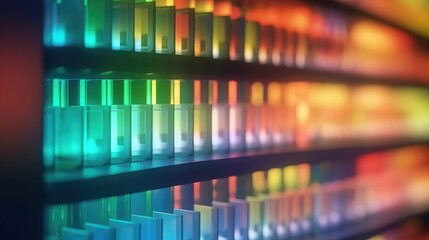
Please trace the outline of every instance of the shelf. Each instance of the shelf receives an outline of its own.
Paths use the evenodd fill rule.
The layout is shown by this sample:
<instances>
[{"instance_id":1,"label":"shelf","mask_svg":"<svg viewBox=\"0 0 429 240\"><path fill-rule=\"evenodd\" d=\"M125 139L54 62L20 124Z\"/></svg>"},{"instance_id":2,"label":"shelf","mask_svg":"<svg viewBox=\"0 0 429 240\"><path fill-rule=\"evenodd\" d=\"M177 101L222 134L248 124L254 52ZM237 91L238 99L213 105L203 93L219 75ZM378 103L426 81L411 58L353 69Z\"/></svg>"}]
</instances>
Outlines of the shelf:
<instances>
[{"instance_id":1,"label":"shelf","mask_svg":"<svg viewBox=\"0 0 429 240\"><path fill-rule=\"evenodd\" d=\"M126 78L137 79L184 79L229 80L262 81L266 80L324 82L342 83L351 85L356 84L375 84L429 87L429 84L420 81L407 79L376 77L333 71L295 68L283 66L275 66L267 64L249 63L238 61L232 61L224 59L214 59L197 57L121 51L115 51L107 49L90 49L70 47L45 48L45 73L46 78L80 79L83 75L86 79L122 79Z\"/></svg>"},{"instance_id":2,"label":"shelf","mask_svg":"<svg viewBox=\"0 0 429 240\"><path fill-rule=\"evenodd\" d=\"M429 206L424 207L416 208L398 208L395 210L383 211L374 215L333 228L320 233L315 236L304 237L302 240L322 240L359 239L368 239L384 232L399 225L412 217L414 219L418 218L427 219L429 216Z\"/></svg>"},{"instance_id":3,"label":"shelf","mask_svg":"<svg viewBox=\"0 0 429 240\"><path fill-rule=\"evenodd\" d=\"M402 25L385 18L374 14L351 4L346 3L346 1L332 0L304 0L316 6L319 6L328 9L335 10L343 15L366 18L372 20L376 22L385 24L405 32L409 34L420 42L424 46L428 49L429 48L428 39L425 35L420 32L415 31L403 26Z\"/></svg>"},{"instance_id":4,"label":"shelf","mask_svg":"<svg viewBox=\"0 0 429 240\"><path fill-rule=\"evenodd\" d=\"M358 155L370 152L386 150L401 147L420 144L429 144L429 139L410 139L399 141L388 140L370 141L359 141L344 143L319 144L318 146L305 149L289 148L250 152L199 157L194 157L186 159L174 159L137 162L91 168L86 168L82 170L57 172L53 171L44 174L47 204L67 203L118 195L202 181L244 174L259 170L267 170L271 168L280 167L302 163L314 163L326 160L337 160L352 159Z\"/></svg>"}]
</instances>

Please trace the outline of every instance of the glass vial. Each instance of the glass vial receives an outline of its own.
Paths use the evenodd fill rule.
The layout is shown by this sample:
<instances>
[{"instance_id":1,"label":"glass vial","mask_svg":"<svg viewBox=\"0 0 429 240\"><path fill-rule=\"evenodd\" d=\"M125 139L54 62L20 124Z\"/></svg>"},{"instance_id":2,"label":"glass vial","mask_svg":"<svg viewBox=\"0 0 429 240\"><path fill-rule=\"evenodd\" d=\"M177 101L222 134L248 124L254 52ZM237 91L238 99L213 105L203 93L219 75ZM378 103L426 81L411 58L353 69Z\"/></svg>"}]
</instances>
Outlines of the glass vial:
<instances>
[{"instance_id":1,"label":"glass vial","mask_svg":"<svg viewBox=\"0 0 429 240\"><path fill-rule=\"evenodd\" d=\"M111 14L112 8L110 0L86 0L85 3L85 47L90 48L108 48L111 44Z\"/></svg>"},{"instance_id":2,"label":"glass vial","mask_svg":"<svg viewBox=\"0 0 429 240\"><path fill-rule=\"evenodd\" d=\"M80 106L79 97L79 80L52 79L54 88L53 95L53 105L58 107L53 107L54 115L54 138L56 142L54 149L55 160L54 161L54 169L61 170L75 169L83 166L84 150L84 123L83 119L84 113L84 107Z\"/></svg>"},{"instance_id":3,"label":"glass vial","mask_svg":"<svg viewBox=\"0 0 429 240\"><path fill-rule=\"evenodd\" d=\"M207 80L195 80L194 83L194 153L203 155L211 153L212 149L212 97L212 92L210 87L211 83Z\"/></svg>"},{"instance_id":4,"label":"glass vial","mask_svg":"<svg viewBox=\"0 0 429 240\"><path fill-rule=\"evenodd\" d=\"M226 0L215 0L214 3L213 31L213 46L212 50L213 58L227 59L229 56L230 33L231 31L231 21L230 17L232 10L232 5L230 1Z\"/></svg>"},{"instance_id":5,"label":"glass vial","mask_svg":"<svg viewBox=\"0 0 429 240\"><path fill-rule=\"evenodd\" d=\"M45 0L45 8L44 31L44 40L45 46L61 47L62 46L82 46L84 39L84 0Z\"/></svg>"},{"instance_id":6,"label":"glass vial","mask_svg":"<svg viewBox=\"0 0 429 240\"><path fill-rule=\"evenodd\" d=\"M196 0L195 4L195 39L194 43L195 45L194 51L195 49L195 56L208 57L212 57L213 21L213 0Z\"/></svg>"},{"instance_id":7,"label":"glass vial","mask_svg":"<svg viewBox=\"0 0 429 240\"><path fill-rule=\"evenodd\" d=\"M152 0L135 0L134 17L134 41L135 45L134 47L135 51L140 52L153 52L155 45L155 2Z\"/></svg>"},{"instance_id":8,"label":"glass vial","mask_svg":"<svg viewBox=\"0 0 429 240\"><path fill-rule=\"evenodd\" d=\"M111 136L111 163L113 164L122 163L130 160L131 150L131 107L129 103L130 98L129 89L129 80L107 80L107 103L110 107L111 127L110 126Z\"/></svg>"},{"instance_id":9,"label":"glass vial","mask_svg":"<svg viewBox=\"0 0 429 240\"><path fill-rule=\"evenodd\" d=\"M189 156L193 154L193 128L194 124L193 107L193 102L194 98L193 93L193 82L190 80L174 80L174 97L174 140L175 156L181 157L185 156Z\"/></svg>"},{"instance_id":10,"label":"glass vial","mask_svg":"<svg viewBox=\"0 0 429 240\"><path fill-rule=\"evenodd\" d=\"M151 85L151 80L130 80L130 92L131 114L131 151L132 161L140 161L150 159L152 156L152 124Z\"/></svg>"},{"instance_id":11,"label":"glass vial","mask_svg":"<svg viewBox=\"0 0 429 240\"><path fill-rule=\"evenodd\" d=\"M231 31L229 51L229 56L231 60L239 60L239 61L244 59L244 46L245 26L245 22L243 18L242 19L241 14L238 9L238 7L234 7L234 9L237 9L238 13L234 14L231 15Z\"/></svg>"},{"instance_id":12,"label":"glass vial","mask_svg":"<svg viewBox=\"0 0 429 240\"><path fill-rule=\"evenodd\" d=\"M258 57L259 63L263 64L267 64L271 63L272 57L272 53L274 42L274 27L270 25L259 25L259 44L258 42L259 48Z\"/></svg>"},{"instance_id":13,"label":"glass vial","mask_svg":"<svg viewBox=\"0 0 429 240\"><path fill-rule=\"evenodd\" d=\"M134 35L133 37L134 27L133 25L134 21L134 2L131 0L113 0L112 17L112 37L111 41L113 50L132 50L133 46L133 41Z\"/></svg>"},{"instance_id":14,"label":"glass vial","mask_svg":"<svg viewBox=\"0 0 429 240\"><path fill-rule=\"evenodd\" d=\"M152 80L152 93L153 115L153 159L165 159L173 157L174 153L174 107L172 103L172 95L173 88L172 81L168 80Z\"/></svg>"},{"instance_id":15,"label":"glass vial","mask_svg":"<svg viewBox=\"0 0 429 240\"><path fill-rule=\"evenodd\" d=\"M245 105L242 100L243 90L244 83L242 83L235 81L228 81L228 91L229 113L229 134L230 152L239 152L245 150Z\"/></svg>"},{"instance_id":16,"label":"glass vial","mask_svg":"<svg viewBox=\"0 0 429 240\"><path fill-rule=\"evenodd\" d=\"M259 137L260 119L261 111L261 107L263 103L263 86L261 82L255 82L250 85L250 89L248 90L249 96L249 102L246 113L247 114L246 131L246 145L247 149L256 149L260 147L260 143L261 139Z\"/></svg>"},{"instance_id":17,"label":"glass vial","mask_svg":"<svg viewBox=\"0 0 429 240\"><path fill-rule=\"evenodd\" d=\"M246 21L245 24L245 35L244 58L246 62L257 62L258 60L259 35L259 24L256 22Z\"/></svg>"},{"instance_id":18,"label":"glass vial","mask_svg":"<svg viewBox=\"0 0 429 240\"><path fill-rule=\"evenodd\" d=\"M85 96L82 100L85 106L84 127L84 151L85 153L84 166L97 166L109 163L110 157L110 121L109 108L106 104L106 80L81 80L81 95Z\"/></svg>"},{"instance_id":19,"label":"glass vial","mask_svg":"<svg viewBox=\"0 0 429 240\"><path fill-rule=\"evenodd\" d=\"M227 152L229 149L229 117L228 94L228 81L212 81L213 100L212 115L212 147L214 152Z\"/></svg>"},{"instance_id":20,"label":"glass vial","mask_svg":"<svg viewBox=\"0 0 429 240\"><path fill-rule=\"evenodd\" d=\"M174 41L175 39L174 33L175 23L174 25L175 19L175 15L174 0L156 0L156 16L155 39L155 43L156 53L173 54L175 51Z\"/></svg>"},{"instance_id":21,"label":"glass vial","mask_svg":"<svg viewBox=\"0 0 429 240\"><path fill-rule=\"evenodd\" d=\"M194 55L194 33L195 9L194 11L195 4L192 4L192 0L175 0L176 15L175 26L175 37L176 41L175 51L177 55Z\"/></svg>"}]
</instances>

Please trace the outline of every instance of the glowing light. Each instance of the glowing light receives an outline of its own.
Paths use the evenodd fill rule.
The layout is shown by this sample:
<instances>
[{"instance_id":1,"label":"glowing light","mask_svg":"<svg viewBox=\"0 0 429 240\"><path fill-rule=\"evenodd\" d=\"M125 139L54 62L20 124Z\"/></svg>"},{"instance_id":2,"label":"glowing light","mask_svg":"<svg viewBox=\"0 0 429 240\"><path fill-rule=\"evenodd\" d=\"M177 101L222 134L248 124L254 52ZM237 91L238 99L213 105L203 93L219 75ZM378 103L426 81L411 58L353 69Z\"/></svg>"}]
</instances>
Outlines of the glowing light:
<instances>
[{"instance_id":1,"label":"glowing light","mask_svg":"<svg viewBox=\"0 0 429 240\"><path fill-rule=\"evenodd\" d=\"M270 193L282 192L282 172L281 168L274 168L269 170L268 171L268 188Z\"/></svg>"},{"instance_id":2,"label":"glowing light","mask_svg":"<svg viewBox=\"0 0 429 240\"><path fill-rule=\"evenodd\" d=\"M156 5L157 7L170 6L174 6L174 0L156 0L155 3L156 1Z\"/></svg>"},{"instance_id":3,"label":"glowing light","mask_svg":"<svg viewBox=\"0 0 429 240\"><path fill-rule=\"evenodd\" d=\"M53 34L52 38L52 42L53 46L64 46L66 43L66 32L64 27L56 26L58 27L54 27L52 34Z\"/></svg>"},{"instance_id":4,"label":"glowing light","mask_svg":"<svg viewBox=\"0 0 429 240\"><path fill-rule=\"evenodd\" d=\"M311 176L310 164L299 164L298 166L297 164L298 172L298 180L299 186L303 188L303 187L307 187L309 185Z\"/></svg>"},{"instance_id":5,"label":"glowing light","mask_svg":"<svg viewBox=\"0 0 429 240\"><path fill-rule=\"evenodd\" d=\"M265 173L264 171L257 171L252 173L252 183L254 191L256 194L261 193L265 193L266 191L267 185Z\"/></svg>"},{"instance_id":6,"label":"glowing light","mask_svg":"<svg viewBox=\"0 0 429 240\"><path fill-rule=\"evenodd\" d=\"M196 0L195 9L196 12L213 12L214 8L214 4L213 0Z\"/></svg>"},{"instance_id":7,"label":"glowing light","mask_svg":"<svg viewBox=\"0 0 429 240\"><path fill-rule=\"evenodd\" d=\"M268 103L272 105L280 105L282 100L282 91L281 84L276 82L270 82L268 86Z\"/></svg>"},{"instance_id":8,"label":"glowing light","mask_svg":"<svg viewBox=\"0 0 429 240\"><path fill-rule=\"evenodd\" d=\"M235 199L237 196L237 177L235 176L230 176L228 179L229 198L231 199Z\"/></svg>"},{"instance_id":9,"label":"glowing light","mask_svg":"<svg viewBox=\"0 0 429 240\"><path fill-rule=\"evenodd\" d=\"M228 16L231 14L232 10L232 5L230 1L224 0L225 1L217 2L214 6L214 10L213 12L215 16Z\"/></svg>"},{"instance_id":10,"label":"glowing light","mask_svg":"<svg viewBox=\"0 0 429 240\"><path fill-rule=\"evenodd\" d=\"M201 104L201 81L199 80L195 80L194 83L194 104Z\"/></svg>"},{"instance_id":11,"label":"glowing light","mask_svg":"<svg viewBox=\"0 0 429 240\"><path fill-rule=\"evenodd\" d=\"M260 82L256 82L251 85L251 103L256 106L260 106L263 104L264 100L264 93L263 84Z\"/></svg>"},{"instance_id":12,"label":"glowing light","mask_svg":"<svg viewBox=\"0 0 429 240\"><path fill-rule=\"evenodd\" d=\"M287 190L291 190L296 188L297 186L297 180L298 176L297 167L293 165L294 166L288 166L283 169L283 183Z\"/></svg>"}]
</instances>

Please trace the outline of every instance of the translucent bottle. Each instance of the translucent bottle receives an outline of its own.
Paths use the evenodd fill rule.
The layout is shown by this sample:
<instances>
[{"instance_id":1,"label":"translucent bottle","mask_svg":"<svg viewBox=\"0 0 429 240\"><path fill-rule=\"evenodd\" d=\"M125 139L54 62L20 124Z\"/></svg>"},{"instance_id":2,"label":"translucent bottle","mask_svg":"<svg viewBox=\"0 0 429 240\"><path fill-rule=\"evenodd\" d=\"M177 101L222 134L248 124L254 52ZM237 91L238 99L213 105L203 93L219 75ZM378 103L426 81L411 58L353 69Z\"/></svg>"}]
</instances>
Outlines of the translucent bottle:
<instances>
[{"instance_id":1,"label":"translucent bottle","mask_svg":"<svg viewBox=\"0 0 429 240\"><path fill-rule=\"evenodd\" d=\"M85 47L90 48L106 48L110 47L111 43L111 14L112 8L111 1L107 0L86 0L85 3Z\"/></svg>"},{"instance_id":2,"label":"translucent bottle","mask_svg":"<svg viewBox=\"0 0 429 240\"><path fill-rule=\"evenodd\" d=\"M55 139L55 130L54 126L55 122L55 111L58 111L59 106L60 90L60 86L59 88L60 81L51 79L47 79L44 83L45 87L45 94L43 126L43 160L45 169L53 169L55 161L55 150L54 152L56 142Z\"/></svg>"},{"instance_id":3,"label":"translucent bottle","mask_svg":"<svg viewBox=\"0 0 429 240\"><path fill-rule=\"evenodd\" d=\"M263 84L259 82L255 82L251 84L249 90L248 88L249 100L250 100L247 107L246 115L246 145L247 149L256 149L260 147L260 143L261 139L260 140L259 135L260 117L261 111L260 109L263 103Z\"/></svg>"},{"instance_id":4,"label":"translucent bottle","mask_svg":"<svg viewBox=\"0 0 429 240\"><path fill-rule=\"evenodd\" d=\"M193 93L193 81L189 80L174 80L174 140L175 156L181 157L185 156L189 156L193 154L193 141L194 119L193 112L194 114L193 103L194 98Z\"/></svg>"},{"instance_id":5,"label":"translucent bottle","mask_svg":"<svg viewBox=\"0 0 429 240\"><path fill-rule=\"evenodd\" d=\"M106 104L106 80L81 80L81 86L82 96L86 96L82 100L85 106L84 127L84 151L85 155L84 164L86 166L97 166L109 163L110 157L110 119L109 108Z\"/></svg>"},{"instance_id":6,"label":"translucent bottle","mask_svg":"<svg viewBox=\"0 0 429 240\"><path fill-rule=\"evenodd\" d=\"M177 55L194 55L194 32L195 24L194 26L195 18L195 1L187 0L175 0L176 15L175 24L175 37L176 41L175 51Z\"/></svg>"},{"instance_id":7,"label":"translucent bottle","mask_svg":"<svg viewBox=\"0 0 429 240\"><path fill-rule=\"evenodd\" d=\"M80 106L79 97L79 80L75 80L53 79L54 90L53 95L53 106L58 106L53 108L54 114L54 136L55 142L54 152L55 158L54 167L59 170L74 169L81 167L83 165L84 153L84 107Z\"/></svg>"},{"instance_id":8,"label":"translucent bottle","mask_svg":"<svg viewBox=\"0 0 429 240\"><path fill-rule=\"evenodd\" d=\"M231 29L231 21L230 17L232 10L232 5L231 1L227 0L214 0L213 35L213 47L212 52L213 58L227 59L229 56L230 35Z\"/></svg>"},{"instance_id":9,"label":"translucent bottle","mask_svg":"<svg viewBox=\"0 0 429 240\"><path fill-rule=\"evenodd\" d=\"M195 43L194 41L195 47L195 56L208 57L212 57L212 50L213 28L213 0L196 0L195 5Z\"/></svg>"},{"instance_id":10,"label":"translucent bottle","mask_svg":"<svg viewBox=\"0 0 429 240\"><path fill-rule=\"evenodd\" d=\"M230 152L239 152L244 150L245 148L245 105L243 101L243 94L244 88L243 90L244 83L235 81L228 81L228 92L229 114L229 136Z\"/></svg>"},{"instance_id":11,"label":"translucent bottle","mask_svg":"<svg viewBox=\"0 0 429 240\"><path fill-rule=\"evenodd\" d=\"M272 141L274 146L279 147L284 146L286 142L286 129L285 124L286 120L284 109L282 105L283 101L283 93L282 84L275 82L271 82L268 86L268 105L270 112L269 125L272 131Z\"/></svg>"},{"instance_id":12,"label":"translucent bottle","mask_svg":"<svg viewBox=\"0 0 429 240\"><path fill-rule=\"evenodd\" d=\"M152 156L152 115L151 94L152 96L151 87L151 80L130 80L130 92L131 114L131 143L132 161L140 161L150 159Z\"/></svg>"},{"instance_id":13,"label":"translucent bottle","mask_svg":"<svg viewBox=\"0 0 429 240\"><path fill-rule=\"evenodd\" d=\"M112 49L117 50L132 50L134 43L133 45L134 35L133 37L134 29L134 4L133 0L113 0L112 15L112 40L111 38L112 45Z\"/></svg>"},{"instance_id":14,"label":"translucent bottle","mask_svg":"<svg viewBox=\"0 0 429 240\"><path fill-rule=\"evenodd\" d=\"M271 63L274 43L274 32L275 30L272 23L276 21L275 16L275 8L271 9L266 1L260 1L258 8L260 11L266 13L263 15L258 13L258 16L253 18L259 23L259 29L258 58L259 63L266 64Z\"/></svg>"},{"instance_id":15,"label":"translucent bottle","mask_svg":"<svg viewBox=\"0 0 429 240\"><path fill-rule=\"evenodd\" d=\"M165 159L173 157L174 153L174 107L172 103L172 98L173 84L171 80L152 80L152 93L153 115L153 150L152 154L154 159Z\"/></svg>"},{"instance_id":16,"label":"translucent bottle","mask_svg":"<svg viewBox=\"0 0 429 240\"><path fill-rule=\"evenodd\" d=\"M257 21L257 17L259 16L258 12L254 9L253 8L252 10L248 4L242 7L247 10L242 14L244 15L246 20L245 24L244 49L244 60L247 62L258 62L259 37L259 25Z\"/></svg>"},{"instance_id":17,"label":"translucent bottle","mask_svg":"<svg viewBox=\"0 0 429 240\"><path fill-rule=\"evenodd\" d=\"M242 15L242 11L240 6L239 0L233 0L232 3L231 16L230 14L231 22L231 27L229 51L229 58L232 60L244 60L244 47L245 25L245 21Z\"/></svg>"},{"instance_id":18,"label":"translucent bottle","mask_svg":"<svg viewBox=\"0 0 429 240\"><path fill-rule=\"evenodd\" d=\"M45 8L44 31L44 40L45 46L52 46L56 47L67 46L82 46L84 41L84 0L45 0Z\"/></svg>"},{"instance_id":19,"label":"translucent bottle","mask_svg":"<svg viewBox=\"0 0 429 240\"><path fill-rule=\"evenodd\" d=\"M229 149L229 117L228 94L228 81L212 81L213 100L212 115L212 147L214 152L227 152Z\"/></svg>"},{"instance_id":20,"label":"translucent bottle","mask_svg":"<svg viewBox=\"0 0 429 240\"><path fill-rule=\"evenodd\" d=\"M107 83L107 103L110 107L111 127L110 126L111 136L111 164L122 163L130 160L131 152L131 107L129 103L130 99L129 89L129 80L108 80Z\"/></svg>"},{"instance_id":21,"label":"translucent bottle","mask_svg":"<svg viewBox=\"0 0 429 240\"><path fill-rule=\"evenodd\" d=\"M210 87L211 83L207 80L195 80L194 83L194 150L195 154L200 154L202 155L211 153L212 149L212 96L213 94Z\"/></svg>"},{"instance_id":22,"label":"translucent bottle","mask_svg":"<svg viewBox=\"0 0 429 240\"><path fill-rule=\"evenodd\" d=\"M156 0L156 16L155 39L155 45L156 53L173 54L175 51L175 38L174 34L175 30L175 25L174 23L175 19L175 15L174 0Z\"/></svg>"},{"instance_id":23,"label":"translucent bottle","mask_svg":"<svg viewBox=\"0 0 429 240\"><path fill-rule=\"evenodd\" d=\"M140 52L153 52L155 47L155 4L154 0L135 0L134 19L134 41L135 45L134 47L135 51Z\"/></svg>"}]
</instances>

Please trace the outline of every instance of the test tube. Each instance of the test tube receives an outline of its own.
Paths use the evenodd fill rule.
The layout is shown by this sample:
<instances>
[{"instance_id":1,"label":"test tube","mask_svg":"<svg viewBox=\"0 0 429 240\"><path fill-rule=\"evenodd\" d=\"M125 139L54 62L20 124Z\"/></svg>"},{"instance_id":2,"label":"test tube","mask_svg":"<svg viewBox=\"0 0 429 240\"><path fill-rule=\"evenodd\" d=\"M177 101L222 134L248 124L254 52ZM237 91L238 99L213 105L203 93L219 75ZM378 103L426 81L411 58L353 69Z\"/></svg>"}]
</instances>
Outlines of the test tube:
<instances>
[{"instance_id":1,"label":"test tube","mask_svg":"<svg viewBox=\"0 0 429 240\"><path fill-rule=\"evenodd\" d=\"M181 215L174 214L161 212L157 212L156 211L152 214L156 218L162 219L163 239L176 240L182 240L182 222L183 220Z\"/></svg>"},{"instance_id":2,"label":"test tube","mask_svg":"<svg viewBox=\"0 0 429 240\"><path fill-rule=\"evenodd\" d=\"M84 0L85 6L85 47L90 48L106 48L110 47L111 43L111 14L112 8L111 1L107 0L89 0L85 1Z\"/></svg>"},{"instance_id":3,"label":"test tube","mask_svg":"<svg viewBox=\"0 0 429 240\"><path fill-rule=\"evenodd\" d=\"M282 7L278 2L275 6L271 6L272 10L271 10L274 14L270 16L271 22L272 26L273 24L274 30L273 42L272 51L272 58L271 60L274 66L279 66L284 64L284 54L285 42L286 34L283 27L283 23L278 19L281 19L281 7Z\"/></svg>"},{"instance_id":4,"label":"test tube","mask_svg":"<svg viewBox=\"0 0 429 240\"><path fill-rule=\"evenodd\" d=\"M218 209L210 206L201 205L195 204L194 206L194 210L198 212L200 212L200 217L201 221L200 222L201 240L213 240L218 239Z\"/></svg>"},{"instance_id":5,"label":"test tube","mask_svg":"<svg viewBox=\"0 0 429 240\"><path fill-rule=\"evenodd\" d=\"M84 42L84 0L64 0L60 1L54 0L45 0L45 8L44 31L44 42L45 46L52 46L56 47L67 46L83 46Z\"/></svg>"},{"instance_id":6,"label":"test tube","mask_svg":"<svg viewBox=\"0 0 429 240\"><path fill-rule=\"evenodd\" d=\"M135 0L134 15L134 47L135 51L140 52L153 52L155 47L155 4L154 0Z\"/></svg>"},{"instance_id":7,"label":"test tube","mask_svg":"<svg viewBox=\"0 0 429 240\"><path fill-rule=\"evenodd\" d=\"M285 132L286 132L285 127L285 119L286 119L282 105L283 96L282 85L277 82L271 82L268 86L268 106L271 111L270 113L271 117L269 119L269 126L271 126L272 132L272 139L273 145L277 147L281 147L285 145L286 141Z\"/></svg>"},{"instance_id":8,"label":"test tube","mask_svg":"<svg viewBox=\"0 0 429 240\"><path fill-rule=\"evenodd\" d=\"M134 4L133 0L113 0L112 17L112 50L132 50L133 46L134 16Z\"/></svg>"},{"instance_id":9,"label":"test tube","mask_svg":"<svg viewBox=\"0 0 429 240\"><path fill-rule=\"evenodd\" d=\"M153 115L153 133L152 137L153 141L153 148L152 153L154 159L166 159L174 156L174 107L172 103L173 89L173 85L172 81L168 80L152 80L152 93Z\"/></svg>"},{"instance_id":10,"label":"test tube","mask_svg":"<svg viewBox=\"0 0 429 240\"><path fill-rule=\"evenodd\" d=\"M116 229L116 240L137 240L140 238L139 231L139 224L128 221L112 219L110 219L109 222L109 226L110 226Z\"/></svg>"},{"instance_id":11,"label":"test tube","mask_svg":"<svg viewBox=\"0 0 429 240\"><path fill-rule=\"evenodd\" d=\"M195 38L194 42L195 46L194 45L195 56L208 57L212 57L212 51L213 29L213 10L214 6L213 0L195 0Z\"/></svg>"},{"instance_id":12,"label":"test tube","mask_svg":"<svg viewBox=\"0 0 429 240\"><path fill-rule=\"evenodd\" d=\"M237 152L243 151L245 148L245 107L242 86L243 88L245 83L241 82L233 81L228 81L228 91L229 113L229 131L230 151Z\"/></svg>"},{"instance_id":13,"label":"test tube","mask_svg":"<svg viewBox=\"0 0 429 240\"><path fill-rule=\"evenodd\" d=\"M248 239L250 240L254 240L263 239L263 233L262 229L263 221L263 208L262 201L259 197L248 196L247 195L246 200L249 206L249 220Z\"/></svg>"},{"instance_id":14,"label":"test tube","mask_svg":"<svg viewBox=\"0 0 429 240\"><path fill-rule=\"evenodd\" d=\"M227 152L229 149L229 117L228 94L228 82L224 81L212 81L213 96L212 119L212 144L214 152Z\"/></svg>"},{"instance_id":15,"label":"test tube","mask_svg":"<svg viewBox=\"0 0 429 240\"><path fill-rule=\"evenodd\" d=\"M56 145L55 136L55 130L54 126L55 122L55 111L58 111L59 105L59 97L58 95L60 91L59 81L53 81L53 79L48 79L44 82L45 96L44 104L43 135L43 161L45 169L53 169L55 161L55 143ZM56 100L54 102L54 95Z\"/></svg>"},{"instance_id":16,"label":"test tube","mask_svg":"<svg viewBox=\"0 0 429 240\"><path fill-rule=\"evenodd\" d=\"M219 213L218 220L218 229L219 239L231 240L234 239L234 228L235 230L234 223L234 205L227 202L223 202L215 201L212 203L213 207L214 207L218 209L218 215Z\"/></svg>"},{"instance_id":17,"label":"test tube","mask_svg":"<svg viewBox=\"0 0 429 240\"><path fill-rule=\"evenodd\" d=\"M174 208L178 209L191 210L193 209L194 201L195 203L194 194L194 184L189 184L175 186L173 187L174 193Z\"/></svg>"},{"instance_id":18,"label":"test tube","mask_svg":"<svg viewBox=\"0 0 429 240\"><path fill-rule=\"evenodd\" d=\"M210 153L212 149L212 96L213 94L210 81L206 80L195 80L194 83L194 150L195 154L200 154L202 155Z\"/></svg>"},{"instance_id":19,"label":"test tube","mask_svg":"<svg viewBox=\"0 0 429 240\"><path fill-rule=\"evenodd\" d=\"M247 115L246 120L246 149L255 149L259 148L261 143L263 139L259 138L259 131L261 123L260 124L261 107L263 103L263 86L261 82L253 82L248 90L249 94L249 104L247 105L246 114Z\"/></svg>"},{"instance_id":20,"label":"test tube","mask_svg":"<svg viewBox=\"0 0 429 240\"><path fill-rule=\"evenodd\" d=\"M131 218L132 222L137 223L139 223L138 224L140 228L139 234L140 233L139 239L141 239L162 240L162 219L152 217L136 215L132 215Z\"/></svg>"},{"instance_id":21,"label":"test tube","mask_svg":"<svg viewBox=\"0 0 429 240\"><path fill-rule=\"evenodd\" d=\"M80 87L82 92L81 95L86 96L80 100L86 105L85 109L84 124L84 166L97 166L109 163L110 157L110 129L111 117L109 114L109 108L106 104L106 80L80 80Z\"/></svg>"},{"instance_id":22,"label":"test tube","mask_svg":"<svg viewBox=\"0 0 429 240\"><path fill-rule=\"evenodd\" d=\"M264 228L270 229L272 228L275 233L270 235L276 235L280 239L286 238L287 220L287 214L288 214L287 210L283 196L283 189L282 168L272 168L267 171L267 184L269 195L270 200L273 203L268 203L267 208L273 210L272 207L274 206L275 215L268 210L266 212L267 218L271 220L265 224ZM270 221L274 224L271 227L269 224ZM270 231L263 231L268 233ZM265 235L269 235L271 234L263 234Z\"/></svg>"},{"instance_id":23,"label":"test tube","mask_svg":"<svg viewBox=\"0 0 429 240\"><path fill-rule=\"evenodd\" d=\"M298 185L297 183L298 179L298 175L297 166L294 165L290 166L286 166L283 170L283 185L285 188L287 195L287 201L290 201L289 208L289 212L290 214L288 226L288 231L290 236L296 236L302 233L301 224L300 225L301 215L301 203L299 194L297 190L296 190Z\"/></svg>"},{"instance_id":24,"label":"test tube","mask_svg":"<svg viewBox=\"0 0 429 240\"><path fill-rule=\"evenodd\" d=\"M122 163L130 160L131 156L131 108L129 103L130 101L130 84L129 80L108 80L107 83L107 90L108 94L107 103L110 107L111 113L111 163L113 164Z\"/></svg>"},{"instance_id":25,"label":"test tube","mask_svg":"<svg viewBox=\"0 0 429 240\"><path fill-rule=\"evenodd\" d=\"M147 191L135 193L130 194L130 208L131 214L135 215L144 216L152 216L152 192L153 191L149 190Z\"/></svg>"},{"instance_id":26,"label":"test tube","mask_svg":"<svg viewBox=\"0 0 429 240\"><path fill-rule=\"evenodd\" d=\"M93 240L114 240L115 238L115 229L109 226L105 225L96 224L90 223L85 223L85 230L92 234Z\"/></svg>"},{"instance_id":27,"label":"test tube","mask_svg":"<svg viewBox=\"0 0 429 240\"><path fill-rule=\"evenodd\" d=\"M58 170L75 169L83 166L84 152L84 107L80 105L79 98L79 80L75 80L53 79L53 91L54 131L54 138L56 142L54 148L54 168Z\"/></svg>"},{"instance_id":28,"label":"test tube","mask_svg":"<svg viewBox=\"0 0 429 240\"><path fill-rule=\"evenodd\" d=\"M151 84L152 84L151 80L142 80L130 80L130 92L131 114L131 149L132 161L140 161L150 159L152 156L152 107L151 103L152 99Z\"/></svg>"},{"instance_id":29,"label":"test tube","mask_svg":"<svg viewBox=\"0 0 429 240\"><path fill-rule=\"evenodd\" d=\"M230 60L244 60L244 45L245 25L245 21L243 17L241 8L238 0L232 0L232 6L230 18L231 18L231 30L230 35L229 56Z\"/></svg>"},{"instance_id":30,"label":"test tube","mask_svg":"<svg viewBox=\"0 0 429 240\"><path fill-rule=\"evenodd\" d=\"M53 205L45 208L45 214L44 212L45 222L45 228L44 233L46 237L50 236L51 237L55 237L59 238L61 235L61 229L64 227L68 226L70 224L68 210L68 206L64 204L59 204L61 205Z\"/></svg>"},{"instance_id":31,"label":"test tube","mask_svg":"<svg viewBox=\"0 0 429 240\"><path fill-rule=\"evenodd\" d=\"M229 46L230 42L231 22L230 16L232 11L232 4L230 0L214 0L213 23L213 41L212 54L213 58L217 58L224 59L229 58Z\"/></svg>"},{"instance_id":32,"label":"test tube","mask_svg":"<svg viewBox=\"0 0 429 240\"><path fill-rule=\"evenodd\" d=\"M155 36L155 49L156 53L171 54L175 52L175 35L174 37L175 31L175 15L174 0L156 0L156 14L155 12L156 17Z\"/></svg>"},{"instance_id":33,"label":"test tube","mask_svg":"<svg viewBox=\"0 0 429 240\"><path fill-rule=\"evenodd\" d=\"M194 99L193 92L193 81L189 80L173 80L174 88L174 132L174 140L175 156L181 157L193 155L193 138L194 134L193 131L194 125L193 121L194 119L193 112L194 114L193 103Z\"/></svg>"},{"instance_id":34,"label":"test tube","mask_svg":"<svg viewBox=\"0 0 429 240\"><path fill-rule=\"evenodd\" d=\"M249 223L248 219L249 217L249 213L248 204L245 200L239 199L230 199L230 203L234 206L234 239L239 240L248 240Z\"/></svg>"},{"instance_id":35,"label":"test tube","mask_svg":"<svg viewBox=\"0 0 429 240\"><path fill-rule=\"evenodd\" d=\"M194 33L195 27L194 23L195 19L195 0L175 0L176 16L175 24L176 34L175 39L176 37L176 41L175 51L177 55L194 55Z\"/></svg>"},{"instance_id":36,"label":"test tube","mask_svg":"<svg viewBox=\"0 0 429 240\"><path fill-rule=\"evenodd\" d=\"M276 12L275 7L270 6L267 1L259 1L259 5L254 7L258 7L252 11L258 11L258 16L251 19L256 18L259 24L259 39L258 46L259 44L258 55L258 59L259 63L264 64L271 63L273 50L274 40L274 31L273 22L278 21L275 16Z\"/></svg>"},{"instance_id":37,"label":"test tube","mask_svg":"<svg viewBox=\"0 0 429 240\"><path fill-rule=\"evenodd\" d=\"M258 62L259 35L259 25L257 21L259 16L258 7L253 6L254 2L251 2L242 6L244 11L243 14L246 20L245 23L244 49L244 58L245 62Z\"/></svg>"},{"instance_id":38,"label":"test tube","mask_svg":"<svg viewBox=\"0 0 429 240\"><path fill-rule=\"evenodd\" d=\"M174 214L181 216L182 216L182 224L183 222L182 229L183 239L196 239L196 240L200 238L200 212L188 210L178 209L174 209Z\"/></svg>"}]
</instances>

